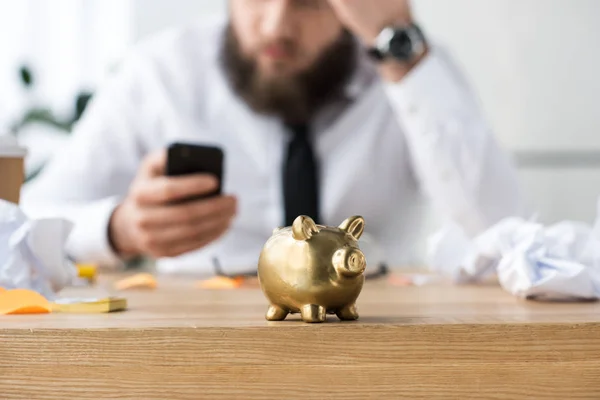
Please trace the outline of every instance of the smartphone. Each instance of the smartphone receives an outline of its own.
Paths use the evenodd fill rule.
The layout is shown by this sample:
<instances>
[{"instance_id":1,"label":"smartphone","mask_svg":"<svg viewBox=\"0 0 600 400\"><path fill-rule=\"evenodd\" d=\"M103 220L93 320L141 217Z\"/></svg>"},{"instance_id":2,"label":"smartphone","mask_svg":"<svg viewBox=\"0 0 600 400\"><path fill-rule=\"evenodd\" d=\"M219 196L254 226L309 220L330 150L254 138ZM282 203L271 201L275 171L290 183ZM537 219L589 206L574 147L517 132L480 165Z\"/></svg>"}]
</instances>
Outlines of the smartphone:
<instances>
[{"instance_id":1,"label":"smartphone","mask_svg":"<svg viewBox=\"0 0 600 400\"><path fill-rule=\"evenodd\" d=\"M215 191L206 195L195 197L194 200L222 195L222 187L224 152L220 147L178 142L171 144L168 148L166 174L169 176L177 176L200 173L211 174L217 178L218 182L218 186Z\"/></svg>"}]
</instances>

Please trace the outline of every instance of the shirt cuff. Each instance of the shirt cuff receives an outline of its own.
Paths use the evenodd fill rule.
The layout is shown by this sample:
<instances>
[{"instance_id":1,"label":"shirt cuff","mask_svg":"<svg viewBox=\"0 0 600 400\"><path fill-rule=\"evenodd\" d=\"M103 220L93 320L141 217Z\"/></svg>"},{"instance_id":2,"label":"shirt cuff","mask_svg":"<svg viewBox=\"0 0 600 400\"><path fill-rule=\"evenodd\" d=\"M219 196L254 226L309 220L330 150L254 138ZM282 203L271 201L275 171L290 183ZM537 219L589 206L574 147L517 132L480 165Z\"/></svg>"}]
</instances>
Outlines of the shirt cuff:
<instances>
[{"instance_id":1,"label":"shirt cuff","mask_svg":"<svg viewBox=\"0 0 600 400\"><path fill-rule=\"evenodd\" d=\"M120 202L120 198L110 197L76 208L69 217L74 224L74 228L71 233L67 242L66 247L68 254L78 262L92 263L97 264L103 267L116 268L123 268L125 264L114 251L111 246L108 239L108 228L110 219L114 210Z\"/></svg>"}]
</instances>

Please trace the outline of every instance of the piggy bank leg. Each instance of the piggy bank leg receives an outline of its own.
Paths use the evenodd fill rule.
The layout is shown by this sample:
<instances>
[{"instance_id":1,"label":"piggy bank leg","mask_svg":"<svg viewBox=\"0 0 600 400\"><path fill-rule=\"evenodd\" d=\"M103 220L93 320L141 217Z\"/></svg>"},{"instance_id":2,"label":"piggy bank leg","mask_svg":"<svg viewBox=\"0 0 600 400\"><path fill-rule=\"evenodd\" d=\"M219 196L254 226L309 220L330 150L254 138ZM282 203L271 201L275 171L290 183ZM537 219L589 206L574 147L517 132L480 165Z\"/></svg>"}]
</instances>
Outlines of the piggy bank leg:
<instances>
[{"instance_id":1,"label":"piggy bank leg","mask_svg":"<svg viewBox=\"0 0 600 400\"><path fill-rule=\"evenodd\" d=\"M345 321L357 320L359 318L356 305L355 304L351 304L351 305L346 306L336 311L336 314L340 320Z\"/></svg>"},{"instance_id":2,"label":"piggy bank leg","mask_svg":"<svg viewBox=\"0 0 600 400\"><path fill-rule=\"evenodd\" d=\"M317 305L310 304L302 307L301 310L301 316L304 322L314 323L318 323L326 321L326 311L325 307Z\"/></svg>"},{"instance_id":3,"label":"piggy bank leg","mask_svg":"<svg viewBox=\"0 0 600 400\"><path fill-rule=\"evenodd\" d=\"M268 310L266 314L266 319L269 321L281 321L285 319L288 314L288 311L279 306L273 305L271 305Z\"/></svg>"}]
</instances>

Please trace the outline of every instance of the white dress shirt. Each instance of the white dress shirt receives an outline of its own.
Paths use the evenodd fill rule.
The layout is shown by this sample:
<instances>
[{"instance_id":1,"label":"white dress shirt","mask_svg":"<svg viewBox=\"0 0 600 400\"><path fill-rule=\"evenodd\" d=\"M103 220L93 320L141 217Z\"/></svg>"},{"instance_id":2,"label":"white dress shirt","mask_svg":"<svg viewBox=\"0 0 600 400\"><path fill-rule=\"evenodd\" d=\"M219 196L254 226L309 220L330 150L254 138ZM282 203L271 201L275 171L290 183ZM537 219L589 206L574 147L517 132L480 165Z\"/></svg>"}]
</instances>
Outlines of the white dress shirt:
<instances>
[{"instance_id":1,"label":"white dress shirt","mask_svg":"<svg viewBox=\"0 0 600 400\"><path fill-rule=\"evenodd\" d=\"M238 213L229 232L205 248L174 258L157 260L157 269L169 272L212 272L215 257L227 272L253 271L260 251L275 227L281 226L284 214L282 193L281 168L288 135L278 119L253 113L230 89L219 63L219 47L225 20L219 19L168 30L138 45L113 76L99 89L73 133L72 140L33 183L23 189L23 208L32 216L62 216L76 224L68 242L68 252L78 261L117 266L121 263L107 242L107 226L111 213L125 195L143 157L147 154L180 140L221 146L225 152L224 192L238 196ZM320 206L323 223L336 226L349 216L363 215L369 240L376 243L388 265L398 266L414 261L415 239L428 200L441 215L460 225L472 236L502 218L522 213L521 197L515 170L506 154L500 149L477 104L476 99L458 70L441 48L434 45L427 57L399 82L391 83L382 80L366 56L361 56L358 70L347 89L348 102L325 108L315 120L314 140L321 173Z\"/></svg>"}]
</instances>

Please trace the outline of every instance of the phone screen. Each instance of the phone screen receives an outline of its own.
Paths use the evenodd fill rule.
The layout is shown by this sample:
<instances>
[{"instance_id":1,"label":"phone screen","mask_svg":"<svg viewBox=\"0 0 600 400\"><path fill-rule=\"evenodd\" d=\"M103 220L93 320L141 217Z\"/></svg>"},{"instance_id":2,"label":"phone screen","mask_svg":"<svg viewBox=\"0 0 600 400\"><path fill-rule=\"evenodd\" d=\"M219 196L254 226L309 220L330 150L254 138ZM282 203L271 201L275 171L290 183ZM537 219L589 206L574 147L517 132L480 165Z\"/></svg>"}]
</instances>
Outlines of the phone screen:
<instances>
[{"instance_id":1,"label":"phone screen","mask_svg":"<svg viewBox=\"0 0 600 400\"><path fill-rule=\"evenodd\" d=\"M178 142L169 146L168 150L166 174L169 176L177 176L200 173L211 174L215 176L219 182L218 188L214 192L202 197L210 197L222 194L222 187L224 152L220 147Z\"/></svg>"}]
</instances>

